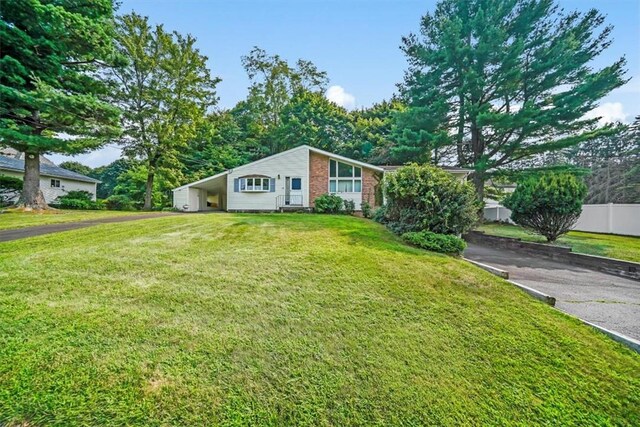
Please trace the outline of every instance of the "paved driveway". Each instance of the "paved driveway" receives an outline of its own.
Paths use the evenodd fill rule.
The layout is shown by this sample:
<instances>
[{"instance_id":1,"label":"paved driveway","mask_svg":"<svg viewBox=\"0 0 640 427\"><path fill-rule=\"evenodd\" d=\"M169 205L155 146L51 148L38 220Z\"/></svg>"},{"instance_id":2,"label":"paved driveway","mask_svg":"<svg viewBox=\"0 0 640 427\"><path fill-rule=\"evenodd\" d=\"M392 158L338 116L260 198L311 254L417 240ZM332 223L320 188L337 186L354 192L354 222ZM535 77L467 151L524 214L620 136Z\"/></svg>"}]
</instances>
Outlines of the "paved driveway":
<instances>
[{"instance_id":1,"label":"paved driveway","mask_svg":"<svg viewBox=\"0 0 640 427\"><path fill-rule=\"evenodd\" d=\"M504 249L495 249L470 243L464 254L466 258L497 267L509 271L510 279L556 298L556 308L593 323L636 339L640 339L640 282L565 264Z\"/></svg>"},{"instance_id":2,"label":"paved driveway","mask_svg":"<svg viewBox=\"0 0 640 427\"><path fill-rule=\"evenodd\" d=\"M0 230L0 242L4 242L42 235L88 227L93 225L110 223L125 222L153 218L171 215L176 215L175 213L163 212L143 214L111 217L80 221L63 223L59 223L4 230Z\"/></svg>"}]
</instances>

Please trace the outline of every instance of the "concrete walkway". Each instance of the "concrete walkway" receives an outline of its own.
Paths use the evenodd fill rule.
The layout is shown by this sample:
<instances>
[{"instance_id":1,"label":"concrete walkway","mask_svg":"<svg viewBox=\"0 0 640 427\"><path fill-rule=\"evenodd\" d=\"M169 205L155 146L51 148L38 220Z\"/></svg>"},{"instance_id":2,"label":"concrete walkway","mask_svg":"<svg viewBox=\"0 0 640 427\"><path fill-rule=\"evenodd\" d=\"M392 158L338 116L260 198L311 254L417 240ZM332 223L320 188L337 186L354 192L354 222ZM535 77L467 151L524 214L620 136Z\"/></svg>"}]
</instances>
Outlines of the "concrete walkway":
<instances>
[{"instance_id":1,"label":"concrete walkway","mask_svg":"<svg viewBox=\"0 0 640 427\"><path fill-rule=\"evenodd\" d=\"M99 224L123 222L154 218L177 214L168 212L162 213L154 213L135 215L120 216L73 222L61 223L38 226L27 227L16 229L0 230L0 242L6 242L31 237L77 229L88 227Z\"/></svg>"},{"instance_id":2,"label":"concrete walkway","mask_svg":"<svg viewBox=\"0 0 640 427\"><path fill-rule=\"evenodd\" d=\"M470 243L463 256L472 260L491 265L509 272L510 279L556 298L556 308L603 327L623 334L640 341L640 282L524 254L504 249L497 249Z\"/></svg>"}]
</instances>

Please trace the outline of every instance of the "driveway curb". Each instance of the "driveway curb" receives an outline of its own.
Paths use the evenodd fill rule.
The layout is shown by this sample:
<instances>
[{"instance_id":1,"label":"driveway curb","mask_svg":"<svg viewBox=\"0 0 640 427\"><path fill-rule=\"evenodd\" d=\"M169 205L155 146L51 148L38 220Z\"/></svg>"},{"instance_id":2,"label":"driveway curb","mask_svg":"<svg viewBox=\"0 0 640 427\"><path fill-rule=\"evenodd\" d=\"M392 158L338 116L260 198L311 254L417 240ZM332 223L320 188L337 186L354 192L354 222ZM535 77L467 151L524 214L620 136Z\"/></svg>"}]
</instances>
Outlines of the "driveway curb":
<instances>
[{"instance_id":1,"label":"driveway curb","mask_svg":"<svg viewBox=\"0 0 640 427\"><path fill-rule=\"evenodd\" d=\"M531 296L551 306L566 315L577 319L584 324L589 326L608 336L615 341L623 345L640 354L640 341L617 332L608 329L580 318L571 314L555 308L556 299L535 289L534 289L511 280L506 281L522 290ZM464 258L463 259L499 277L503 277L504 273L508 276L508 271L502 270L498 268L471 260Z\"/></svg>"},{"instance_id":2,"label":"driveway curb","mask_svg":"<svg viewBox=\"0 0 640 427\"><path fill-rule=\"evenodd\" d=\"M514 285L533 297L555 308L556 298L552 297L537 290L511 280L506 280L510 283Z\"/></svg>"},{"instance_id":3,"label":"driveway curb","mask_svg":"<svg viewBox=\"0 0 640 427\"><path fill-rule=\"evenodd\" d=\"M615 332L579 318L578 318L581 322L603 333L611 338L615 341L620 343L626 346L640 354L640 341L634 339L625 335Z\"/></svg>"},{"instance_id":4,"label":"driveway curb","mask_svg":"<svg viewBox=\"0 0 640 427\"><path fill-rule=\"evenodd\" d=\"M478 267L483 269L488 272L497 276L505 279L509 279L509 272L505 270L500 269L493 266L482 263L466 258L463 257L464 260Z\"/></svg>"}]
</instances>

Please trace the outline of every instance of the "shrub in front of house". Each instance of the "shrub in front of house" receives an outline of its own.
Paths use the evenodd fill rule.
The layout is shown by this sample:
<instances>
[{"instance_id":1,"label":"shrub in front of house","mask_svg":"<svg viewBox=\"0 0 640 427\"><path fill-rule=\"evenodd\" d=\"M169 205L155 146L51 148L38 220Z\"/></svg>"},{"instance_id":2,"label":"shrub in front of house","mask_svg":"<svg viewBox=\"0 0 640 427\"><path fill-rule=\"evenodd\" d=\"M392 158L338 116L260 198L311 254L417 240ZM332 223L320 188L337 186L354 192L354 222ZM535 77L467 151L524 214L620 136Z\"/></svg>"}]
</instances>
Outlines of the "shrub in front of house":
<instances>
[{"instance_id":1,"label":"shrub in front of house","mask_svg":"<svg viewBox=\"0 0 640 427\"><path fill-rule=\"evenodd\" d=\"M466 247L465 241L458 237L453 235L438 234L426 231L419 232L407 232L402 235L403 240L410 244L427 250L453 255L461 255Z\"/></svg>"},{"instance_id":2,"label":"shrub in front of house","mask_svg":"<svg viewBox=\"0 0 640 427\"><path fill-rule=\"evenodd\" d=\"M23 186L23 181L18 178L0 174L0 207L5 206L12 204L14 199L20 196Z\"/></svg>"},{"instance_id":3,"label":"shrub in front of house","mask_svg":"<svg viewBox=\"0 0 640 427\"><path fill-rule=\"evenodd\" d=\"M343 200L343 213L348 215L352 215L355 211L355 202L352 200Z\"/></svg>"},{"instance_id":4,"label":"shrub in front of house","mask_svg":"<svg viewBox=\"0 0 640 427\"><path fill-rule=\"evenodd\" d=\"M325 193L317 197L314 201L314 208L315 212L319 213L332 214L340 214L343 210L343 200L339 195Z\"/></svg>"},{"instance_id":5,"label":"shrub in front of house","mask_svg":"<svg viewBox=\"0 0 640 427\"><path fill-rule=\"evenodd\" d=\"M112 195L106 199L105 202L107 209L111 210L130 211L134 210L134 204L132 200L128 197L124 195Z\"/></svg>"},{"instance_id":6,"label":"shrub in front of house","mask_svg":"<svg viewBox=\"0 0 640 427\"><path fill-rule=\"evenodd\" d=\"M376 219L387 225L391 230L400 235L409 232L429 231L440 234L453 234L458 235L466 232L474 226L478 219L478 212L481 206L477 200L473 187L468 183L461 181L449 173L435 166L411 164L398 169L395 173L385 176L383 185L387 201L384 211L376 212Z\"/></svg>"},{"instance_id":7,"label":"shrub in front of house","mask_svg":"<svg viewBox=\"0 0 640 427\"><path fill-rule=\"evenodd\" d=\"M504 206L512 211L511 218L515 223L527 229L544 236L548 242L554 242L557 238L566 233L574 227L582 211L582 204L588 189L581 179L567 173L545 173L537 176L531 176L518 183L516 189L503 202Z\"/></svg>"},{"instance_id":8,"label":"shrub in front of house","mask_svg":"<svg viewBox=\"0 0 640 427\"><path fill-rule=\"evenodd\" d=\"M52 206L59 208L66 209L91 210L99 210L104 209L104 204L92 200L93 194L86 191L70 191L62 196L60 196L53 201Z\"/></svg>"},{"instance_id":9,"label":"shrub in front of house","mask_svg":"<svg viewBox=\"0 0 640 427\"><path fill-rule=\"evenodd\" d=\"M361 203L361 207L362 213L364 218L371 218L372 214L372 208L370 204L366 201L364 201Z\"/></svg>"}]
</instances>

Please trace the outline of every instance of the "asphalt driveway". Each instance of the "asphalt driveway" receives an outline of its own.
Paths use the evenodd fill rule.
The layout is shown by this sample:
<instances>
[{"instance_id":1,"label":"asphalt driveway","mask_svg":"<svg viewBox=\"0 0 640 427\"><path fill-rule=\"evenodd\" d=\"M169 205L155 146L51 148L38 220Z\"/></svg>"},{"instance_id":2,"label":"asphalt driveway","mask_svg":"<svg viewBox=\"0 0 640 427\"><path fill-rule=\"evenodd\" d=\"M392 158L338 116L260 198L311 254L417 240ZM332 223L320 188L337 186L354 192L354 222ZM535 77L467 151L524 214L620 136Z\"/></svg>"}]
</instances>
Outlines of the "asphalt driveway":
<instances>
[{"instance_id":1,"label":"asphalt driveway","mask_svg":"<svg viewBox=\"0 0 640 427\"><path fill-rule=\"evenodd\" d=\"M123 222L154 218L170 215L176 215L175 213L163 212L158 212L154 213L111 217L97 219L63 223L59 223L36 226L26 227L15 229L0 230L0 242L4 242L42 235L83 228L99 224Z\"/></svg>"},{"instance_id":2,"label":"asphalt driveway","mask_svg":"<svg viewBox=\"0 0 640 427\"><path fill-rule=\"evenodd\" d=\"M556 298L556 307L561 310L590 322L631 337L640 340L640 282L532 256L505 249L497 249L470 243L463 256L472 260L491 265L509 272L511 280L535 289Z\"/></svg>"}]
</instances>

